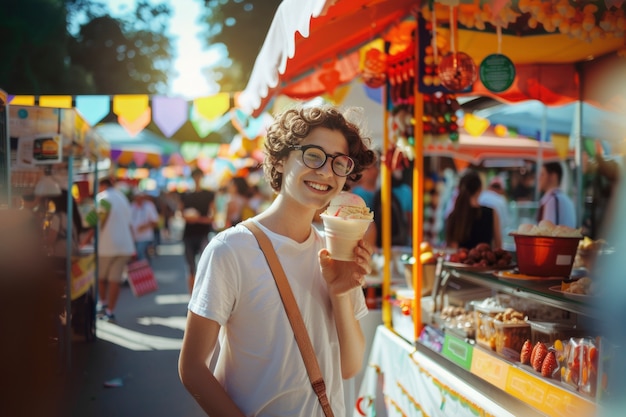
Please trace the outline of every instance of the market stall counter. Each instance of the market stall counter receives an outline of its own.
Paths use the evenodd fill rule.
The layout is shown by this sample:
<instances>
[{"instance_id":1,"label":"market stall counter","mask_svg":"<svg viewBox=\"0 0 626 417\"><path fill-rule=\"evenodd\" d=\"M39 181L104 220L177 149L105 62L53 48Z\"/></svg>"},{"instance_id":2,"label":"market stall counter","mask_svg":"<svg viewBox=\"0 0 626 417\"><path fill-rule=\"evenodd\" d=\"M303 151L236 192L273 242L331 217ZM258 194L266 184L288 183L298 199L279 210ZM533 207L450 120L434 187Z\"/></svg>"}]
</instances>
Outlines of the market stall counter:
<instances>
[{"instance_id":1,"label":"market stall counter","mask_svg":"<svg viewBox=\"0 0 626 417\"><path fill-rule=\"evenodd\" d=\"M612 377L610 372L611 348L609 342L598 335L598 313L592 295L571 287L580 284L586 277L530 276L521 274L514 268L503 269L468 266L454 262L441 261L441 268L433 295L420 298L422 324L420 333L415 335L412 315L403 313L402 307L410 306L403 311L411 311L410 291L397 289L392 300L392 327L377 329L367 369L356 406L355 415L374 415L366 409L383 400L376 397L377 377L382 378L384 398L388 415L441 415L489 415L544 416L595 415L609 394ZM475 287L481 287L489 291L477 297Z\"/></svg>"}]
</instances>

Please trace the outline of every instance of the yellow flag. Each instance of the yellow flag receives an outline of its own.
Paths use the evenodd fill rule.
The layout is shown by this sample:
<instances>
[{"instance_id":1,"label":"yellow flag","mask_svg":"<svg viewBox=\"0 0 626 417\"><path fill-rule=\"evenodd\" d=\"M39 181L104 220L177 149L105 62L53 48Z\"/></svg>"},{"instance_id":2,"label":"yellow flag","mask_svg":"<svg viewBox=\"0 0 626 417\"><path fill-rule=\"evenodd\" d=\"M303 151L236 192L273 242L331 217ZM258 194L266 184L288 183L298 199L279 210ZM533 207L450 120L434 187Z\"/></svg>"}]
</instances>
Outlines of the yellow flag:
<instances>
[{"instance_id":1,"label":"yellow flag","mask_svg":"<svg viewBox=\"0 0 626 417\"><path fill-rule=\"evenodd\" d=\"M554 134L554 132L551 136L551 140L556 151L558 155L561 160L566 160L568 155L569 147L569 138L567 135L559 134Z\"/></svg>"}]
</instances>

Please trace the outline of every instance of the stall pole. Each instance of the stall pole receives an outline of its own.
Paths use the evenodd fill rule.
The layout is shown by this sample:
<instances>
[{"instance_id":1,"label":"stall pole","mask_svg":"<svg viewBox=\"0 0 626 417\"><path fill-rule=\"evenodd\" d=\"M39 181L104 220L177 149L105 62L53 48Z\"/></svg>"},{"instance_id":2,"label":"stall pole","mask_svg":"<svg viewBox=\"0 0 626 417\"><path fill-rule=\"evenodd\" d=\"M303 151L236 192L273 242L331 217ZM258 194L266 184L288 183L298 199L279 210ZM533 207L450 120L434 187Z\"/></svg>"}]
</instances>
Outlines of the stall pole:
<instances>
[{"instance_id":1,"label":"stall pole","mask_svg":"<svg viewBox=\"0 0 626 417\"><path fill-rule=\"evenodd\" d=\"M73 176L73 166L74 162L73 149L70 148L67 165L68 185L67 199L66 244L66 264L65 268L66 278L66 301L65 342L66 364L68 370L71 366L72 318L72 299L71 295L72 283L72 273L73 229L73 198L72 194Z\"/></svg>"},{"instance_id":2,"label":"stall pole","mask_svg":"<svg viewBox=\"0 0 626 417\"><path fill-rule=\"evenodd\" d=\"M381 210L382 220L381 224L382 230L377 231L383 235L381 241L382 245L384 263L383 264L382 297L382 321L387 328L392 328L391 315L391 305L388 300L390 296L391 268L392 255L391 254L391 175L389 167L386 160L383 160L381 166ZM387 108L389 101L389 90L385 84L383 87L383 142L382 157L385 158L389 145L389 130L387 121L389 116Z\"/></svg>"},{"instance_id":3,"label":"stall pole","mask_svg":"<svg viewBox=\"0 0 626 417\"><path fill-rule=\"evenodd\" d=\"M94 234L93 243L94 249L95 271L94 284L95 288L94 293L94 318L97 313L97 304L100 298L99 291L99 271L98 240L99 242L100 221L97 221L94 227ZM98 212L98 204L97 195L99 191L99 179L98 160L97 156L95 161L94 176L93 192L94 204L94 209L97 214Z\"/></svg>"},{"instance_id":4,"label":"stall pole","mask_svg":"<svg viewBox=\"0 0 626 417\"><path fill-rule=\"evenodd\" d=\"M9 116L9 108L7 93L0 89L0 101L3 101L0 105L0 140L4 140L5 154L5 160L0 163L0 167L2 167L3 171L0 176L3 180L0 186L4 190L6 201L6 208L12 208L11 176L10 163L10 149ZM2 203L0 199L0 207Z\"/></svg>"},{"instance_id":5,"label":"stall pole","mask_svg":"<svg viewBox=\"0 0 626 417\"><path fill-rule=\"evenodd\" d=\"M415 78L413 89L414 105L413 124L414 152L413 175L413 184L412 239L413 255L412 276L415 302L413 310L414 340L417 340L422 328L421 307L421 302L423 279L423 267L420 259L421 251L420 243L423 237L423 182L424 176L423 169L423 95L419 92L417 74L419 74L419 59L416 59ZM418 40L415 38L415 56L419 57L418 44ZM416 27L415 34L419 32ZM418 18L415 22L419 22Z\"/></svg>"}]
</instances>

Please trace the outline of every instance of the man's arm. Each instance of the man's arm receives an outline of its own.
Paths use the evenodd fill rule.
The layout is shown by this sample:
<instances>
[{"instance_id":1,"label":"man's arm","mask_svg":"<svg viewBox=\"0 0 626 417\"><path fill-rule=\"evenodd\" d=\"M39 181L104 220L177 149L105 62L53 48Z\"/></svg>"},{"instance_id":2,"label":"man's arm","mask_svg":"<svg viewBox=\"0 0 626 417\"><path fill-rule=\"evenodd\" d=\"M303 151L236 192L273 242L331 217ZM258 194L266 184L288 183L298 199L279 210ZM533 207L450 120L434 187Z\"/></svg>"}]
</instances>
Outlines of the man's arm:
<instances>
[{"instance_id":1,"label":"man's arm","mask_svg":"<svg viewBox=\"0 0 626 417\"><path fill-rule=\"evenodd\" d=\"M244 417L244 415L228 395L210 370L209 365L216 346L220 327L218 323L189 311L187 318L187 323L180 354L178 368L181 381L185 387L205 412L212 417Z\"/></svg>"}]
</instances>

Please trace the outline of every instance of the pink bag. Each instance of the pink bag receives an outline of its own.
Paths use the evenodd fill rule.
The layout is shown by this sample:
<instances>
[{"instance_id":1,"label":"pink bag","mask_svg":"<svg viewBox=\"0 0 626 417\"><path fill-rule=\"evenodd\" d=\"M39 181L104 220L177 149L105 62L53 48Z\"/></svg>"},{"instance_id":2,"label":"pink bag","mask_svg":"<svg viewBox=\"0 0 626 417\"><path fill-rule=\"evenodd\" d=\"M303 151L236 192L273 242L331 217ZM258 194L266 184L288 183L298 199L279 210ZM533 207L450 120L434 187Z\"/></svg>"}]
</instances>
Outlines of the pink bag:
<instances>
[{"instance_id":1,"label":"pink bag","mask_svg":"<svg viewBox=\"0 0 626 417\"><path fill-rule=\"evenodd\" d=\"M139 297L158 290L158 284L155 278L153 270L148 261L144 259L145 260L136 260L128 264L128 278L130 286L134 296Z\"/></svg>"}]
</instances>

